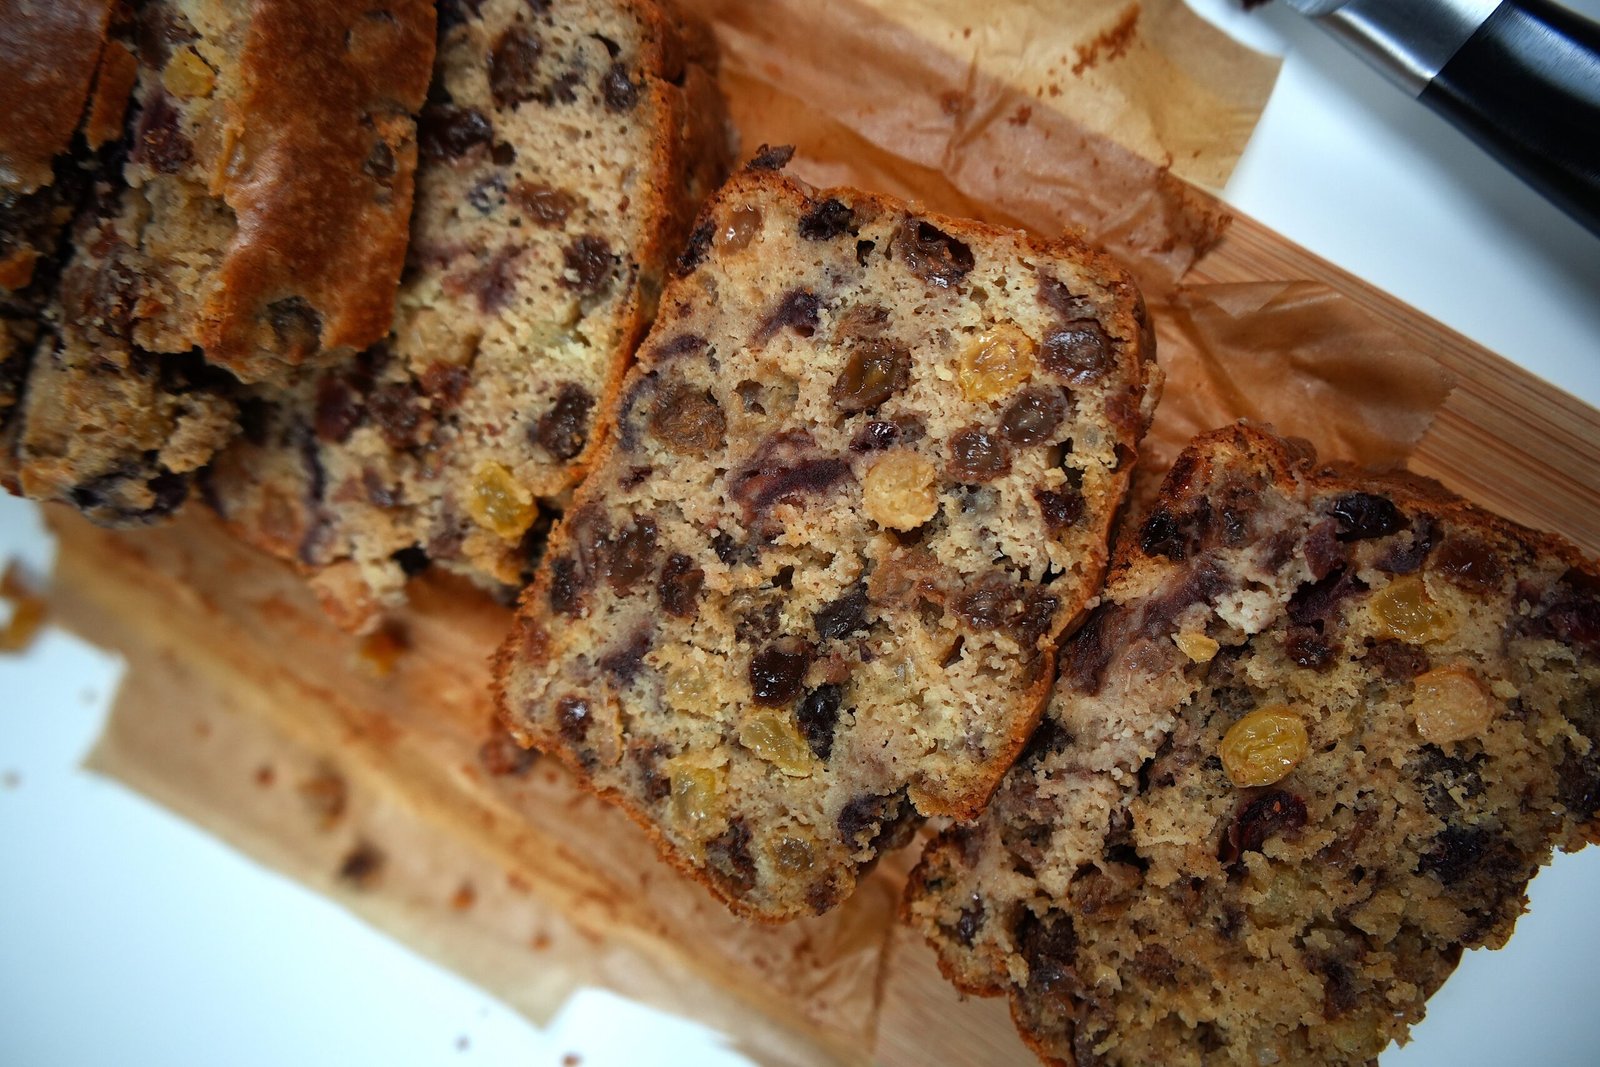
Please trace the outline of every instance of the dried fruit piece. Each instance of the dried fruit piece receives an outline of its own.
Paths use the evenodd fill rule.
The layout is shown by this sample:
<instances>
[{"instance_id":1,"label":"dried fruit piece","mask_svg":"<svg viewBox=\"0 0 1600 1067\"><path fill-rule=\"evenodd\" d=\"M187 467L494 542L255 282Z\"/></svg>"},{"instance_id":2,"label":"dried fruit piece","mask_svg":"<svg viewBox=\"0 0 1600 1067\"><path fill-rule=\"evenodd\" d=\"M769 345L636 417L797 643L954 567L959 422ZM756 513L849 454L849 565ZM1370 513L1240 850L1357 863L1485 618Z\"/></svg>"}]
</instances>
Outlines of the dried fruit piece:
<instances>
[{"instance_id":1,"label":"dried fruit piece","mask_svg":"<svg viewBox=\"0 0 1600 1067\"><path fill-rule=\"evenodd\" d=\"M769 709L759 709L746 716L740 724L738 736L740 743L764 760L773 764L785 774L794 777L810 776L814 768L812 751L787 714Z\"/></svg>"},{"instance_id":2,"label":"dried fruit piece","mask_svg":"<svg viewBox=\"0 0 1600 1067\"><path fill-rule=\"evenodd\" d=\"M752 692L756 703L771 706L786 706L799 695L805 675L812 658L811 650L805 643L793 638L785 638L764 648L753 657L748 672Z\"/></svg>"},{"instance_id":3,"label":"dried fruit piece","mask_svg":"<svg viewBox=\"0 0 1600 1067\"><path fill-rule=\"evenodd\" d=\"M949 467L952 477L964 482L981 483L1003 476L1010 471L1011 458L1009 445L997 434L984 427L970 426L959 431L951 438Z\"/></svg>"},{"instance_id":4,"label":"dried fruit piece","mask_svg":"<svg viewBox=\"0 0 1600 1067\"><path fill-rule=\"evenodd\" d=\"M836 684L826 683L807 694L796 713L796 721L809 746L818 759L826 760L830 757L844 689Z\"/></svg>"},{"instance_id":5,"label":"dried fruit piece","mask_svg":"<svg viewBox=\"0 0 1600 1067\"><path fill-rule=\"evenodd\" d=\"M1419 732L1426 741L1437 744L1461 741L1482 735L1494 718L1496 709L1492 698L1471 669L1460 666L1449 666L1431 670L1415 678L1412 709Z\"/></svg>"},{"instance_id":6,"label":"dried fruit piece","mask_svg":"<svg viewBox=\"0 0 1600 1067\"><path fill-rule=\"evenodd\" d=\"M1309 741L1304 721L1297 712L1285 705L1268 705L1246 715L1231 726L1220 743L1219 754L1229 778L1236 786L1250 787L1271 785L1283 779L1304 759L1309 750Z\"/></svg>"},{"instance_id":7,"label":"dried fruit piece","mask_svg":"<svg viewBox=\"0 0 1600 1067\"><path fill-rule=\"evenodd\" d=\"M667 673L667 680L664 692L666 702L673 712L705 716L715 711L719 704L711 675L700 666L690 665L674 665Z\"/></svg>"},{"instance_id":8,"label":"dried fruit piece","mask_svg":"<svg viewBox=\"0 0 1600 1067\"><path fill-rule=\"evenodd\" d=\"M1066 529L1077 523L1084 513L1086 502L1081 492L1075 491L1060 492L1051 490L1040 489L1035 491L1035 497L1046 525L1051 532L1058 532Z\"/></svg>"},{"instance_id":9,"label":"dried fruit piece","mask_svg":"<svg viewBox=\"0 0 1600 1067\"><path fill-rule=\"evenodd\" d=\"M1471 592L1482 593L1498 587L1505 573L1505 566L1492 547L1483 540L1463 535L1446 540L1435 555L1434 568L1453 583Z\"/></svg>"},{"instance_id":10,"label":"dried fruit piece","mask_svg":"<svg viewBox=\"0 0 1600 1067\"><path fill-rule=\"evenodd\" d=\"M1347 541L1370 539L1390 535L1407 525L1405 518L1390 500L1382 496L1361 492L1352 492L1339 497L1329 509L1339 525L1338 540Z\"/></svg>"},{"instance_id":11,"label":"dried fruit piece","mask_svg":"<svg viewBox=\"0 0 1600 1067\"><path fill-rule=\"evenodd\" d=\"M1198 663L1206 663L1211 661L1221 647L1216 640L1202 633L1194 632L1181 632L1173 635L1173 640L1180 650L1192 661Z\"/></svg>"},{"instance_id":12,"label":"dried fruit piece","mask_svg":"<svg viewBox=\"0 0 1600 1067\"><path fill-rule=\"evenodd\" d=\"M557 189L545 184L524 181L515 183L510 187L509 196L525 217L544 227L553 227L564 223L573 210L580 205L579 199L567 191Z\"/></svg>"},{"instance_id":13,"label":"dried fruit piece","mask_svg":"<svg viewBox=\"0 0 1600 1067\"><path fill-rule=\"evenodd\" d=\"M612 64L602 79L602 94L609 111L620 113L630 111L637 104L640 88L633 80L626 65L620 62Z\"/></svg>"},{"instance_id":14,"label":"dried fruit piece","mask_svg":"<svg viewBox=\"0 0 1600 1067\"><path fill-rule=\"evenodd\" d=\"M1301 798L1285 790L1273 790L1258 797L1245 805L1225 832L1219 845L1218 858L1225 864L1234 864L1249 852L1260 852L1268 839L1283 833L1292 833L1305 825L1308 815L1304 802Z\"/></svg>"},{"instance_id":15,"label":"dried fruit piece","mask_svg":"<svg viewBox=\"0 0 1600 1067\"><path fill-rule=\"evenodd\" d=\"M476 109L465 109L447 104L429 104L422 112L418 122L418 140L419 152L424 159L447 160L460 158L479 146L487 146L492 142L494 131L490 120Z\"/></svg>"},{"instance_id":16,"label":"dried fruit piece","mask_svg":"<svg viewBox=\"0 0 1600 1067\"><path fill-rule=\"evenodd\" d=\"M1395 579L1385 588L1373 596L1371 606L1380 635L1418 645L1447 638L1456 632L1457 626L1448 609L1432 600L1422 579L1414 575Z\"/></svg>"},{"instance_id":17,"label":"dried fruit piece","mask_svg":"<svg viewBox=\"0 0 1600 1067\"><path fill-rule=\"evenodd\" d=\"M719 249L728 252L736 252L745 249L760 231L763 219L762 213L759 208L752 206L741 206L730 212L726 223L716 235L716 243Z\"/></svg>"},{"instance_id":18,"label":"dried fruit piece","mask_svg":"<svg viewBox=\"0 0 1600 1067\"><path fill-rule=\"evenodd\" d=\"M489 87L496 105L503 110L535 98L537 64L544 49L542 40L522 27L514 26L502 33L489 54Z\"/></svg>"},{"instance_id":19,"label":"dried fruit piece","mask_svg":"<svg viewBox=\"0 0 1600 1067\"><path fill-rule=\"evenodd\" d=\"M726 423L722 410L710 392L687 385L677 385L660 398L650 419L651 432L669 449L681 455L699 456L721 447L725 439Z\"/></svg>"},{"instance_id":20,"label":"dried fruit piece","mask_svg":"<svg viewBox=\"0 0 1600 1067\"><path fill-rule=\"evenodd\" d=\"M856 413L876 408L906 386L911 362L909 349L897 342L879 339L867 339L857 343L830 391L831 396L840 409L848 413Z\"/></svg>"},{"instance_id":21,"label":"dried fruit piece","mask_svg":"<svg viewBox=\"0 0 1600 1067\"><path fill-rule=\"evenodd\" d=\"M814 851L809 843L798 837L786 834L775 839L771 847L771 853L774 867L782 874L789 877L801 875L809 871L814 863Z\"/></svg>"},{"instance_id":22,"label":"dried fruit piece","mask_svg":"<svg viewBox=\"0 0 1600 1067\"><path fill-rule=\"evenodd\" d=\"M724 816L723 787L722 774L715 768L678 764L670 770L672 814L679 824L699 836L709 836L717 828Z\"/></svg>"},{"instance_id":23,"label":"dried fruit piece","mask_svg":"<svg viewBox=\"0 0 1600 1067\"><path fill-rule=\"evenodd\" d=\"M1014 444L1026 447L1053 441L1058 428L1067 415L1067 404L1059 390L1031 388L1022 393L1006 408L1001 420L1001 429L1007 439Z\"/></svg>"},{"instance_id":24,"label":"dried fruit piece","mask_svg":"<svg viewBox=\"0 0 1600 1067\"><path fill-rule=\"evenodd\" d=\"M982 335L960 355L957 366L957 380L965 398L974 401L994 400L1006 395L1029 378L1033 371L1035 342L1013 324L999 324L992 330Z\"/></svg>"},{"instance_id":25,"label":"dried fruit piece","mask_svg":"<svg viewBox=\"0 0 1600 1067\"><path fill-rule=\"evenodd\" d=\"M1054 330L1045 337L1040 355L1040 364L1049 372L1074 385L1088 385L1107 374L1113 367L1110 342L1100 325L1092 320L1082 320L1068 323Z\"/></svg>"},{"instance_id":26,"label":"dried fruit piece","mask_svg":"<svg viewBox=\"0 0 1600 1067\"><path fill-rule=\"evenodd\" d=\"M854 223L854 212L849 206L838 200L830 197L813 206L799 221L798 229L802 238L813 241L830 240L846 232Z\"/></svg>"},{"instance_id":27,"label":"dried fruit piece","mask_svg":"<svg viewBox=\"0 0 1600 1067\"><path fill-rule=\"evenodd\" d=\"M567 460L574 458L581 452L587 440L589 414L595 403L594 397L583 387L574 383L564 383L561 388L553 405L534 425L531 436L534 442L556 459Z\"/></svg>"},{"instance_id":28,"label":"dried fruit piece","mask_svg":"<svg viewBox=\"0 0 1600 1067\"><path fill-rule=\"evenodd\" d=\"M519 539L532 524L537 512L531 493L515 479L505 467L493 461L485 461L475 469L466 507L475 522L508 540Z\"/></svg>"},{"instance_id":29,"label":"dried fruit piece","mask_svg":"<svg viewBox=\"0 0 1600 1067\"><path fill-rule=\"evenodd\" d=\"M762 321L750 338L752 345L758 348L765 345L787 327L802 338L811 338L819 326L822 301L817 294L805 289L794 289L786 293Z\"/></svg>"},{"instance_id":30,"label":"dried fruit piece","mask_svg":"<svg viewBox=\"0 0 1600 1067\"><path fill-rule=\"evenodd\" d=\"M825 495L841 482L851 477L852 468L843 457L819 454L810 433L805 430L789 430L767 436L745 466L729 474L728 494L744 511L748 520L779 503L806 505L806 497Z\"/></svg>"},{"instance_id":31,"label":"dried fruit piece","mask_svg":"<svg viewBox=\"0 0 1600 1067\"><path fill-rule=\"evenodd\" d=\"M612 588L625 596L634 585L653 571L657 537L657 525L655 519L643 515L620 529L608 555L607 564L607 576Z\"/></svg>"},{"instance_id":32,"label":"dried fruit piece","mask_svg":"<svg viewBox=\"0 0 1600 1067\"><path fill-rule=\"evenodd\" d=\"M691 558L682 554L673 554L667 560L657 584L657 588L662 607L668 614L681 618L690 617L694 612L705 577L704 570L694 565Z\"/></svg>"},{"instance_id":33,"label":"dried fruit piece","mask_svg":"<svg viewBox=\"0 0 1600 1067\"><path fill-rule=\"evenodd\" d=\"M866 609L868 602L868 595L864 583L858 583L838 598L817 609L813 616L813 625L819 638L826 640L841 638L867 628Z\"/></svg>"},{"instance_id":34,"label":"dried fruit piece","mask_svg":"<svg viewBox=\"0 0 1600 1067\"><path fill-rule=\"evenodd\" d=\"M563 262L567 272L561 279L562 285L581 294L593 296L604 290L618 261L606 239L596 234L586 234L577 238L563 250Z\"/></svg>"},{"instance_id":35,"label":"dried fruit piece","mask_svg":"<svg viewBox=\"0 0 1600 1067\"><path fill-rule=\"evenodd\" d=\"M970 246L924 220L908 218L891 238L892 254L904 263L908 270L936 288L948 288L961 280L973 269L975 262Z\"/></svg>"},{"instance_id":36,"label":"dried fruit piece","mask_svg":"<svg viewBox=\"0 0 1600 1067\"><path fill-rule=\"evenodd\" d=\"M938 501L935 486L937 472L932 462L915 452L897 451L886 454L869 470L863 482L864 506L868 516L880 525L902 531L909 531L929 521L937 513Z\"/></svg>"}]
</instances>

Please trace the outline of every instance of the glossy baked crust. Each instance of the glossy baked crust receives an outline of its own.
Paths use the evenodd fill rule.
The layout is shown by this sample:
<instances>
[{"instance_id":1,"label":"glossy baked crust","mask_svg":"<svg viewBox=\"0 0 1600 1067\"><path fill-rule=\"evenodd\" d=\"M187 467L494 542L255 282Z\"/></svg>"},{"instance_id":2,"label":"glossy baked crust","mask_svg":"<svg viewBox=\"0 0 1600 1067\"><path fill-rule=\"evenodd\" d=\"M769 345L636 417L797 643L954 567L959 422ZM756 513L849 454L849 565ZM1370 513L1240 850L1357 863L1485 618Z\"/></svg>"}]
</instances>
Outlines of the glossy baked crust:
<instances>
[{"instance_id":1,"label":"glossy baked crust","mask_svg":"<svg viewBox=\"0 0 1600 1067\"><path fill-rule=\"evenodd\" d=\"M435 10L426 0L391 0L372 6L269 0L241 6L205 0L147 0L116 9L72 158L56 164L66 217L75 217L56 279L35 294L32 336L14 345L15 404L6 428L7 484L35 499L67 501L101 523L128 524L159 520L185 501L191 479L237 431L237 380L287 379L301 362L343 360L387 331L406 245L416 153L415 123L431 70Z\"/></svg>"},{"instance_id":2,"label":"glossy baked crust","mask_svg":"<svg viewBox=\"0 0 1600 1067\"><path fill-rule=\"evenodd\" d=\"M199 313L201 324L196 336L208 359L246 382L290 380L287 372L307 360L353 353L387 336L407 244L417 152L414 116L422 104L433 66L435 18L431 0L385 0L379 5L303 0L256 0L238 63L236 95L221 117L227 167L210 178L235 218L235 232L220 262L215 290ZM295 330L283 327L286 314L295 320Z\"/></svg>"}]
</instances>

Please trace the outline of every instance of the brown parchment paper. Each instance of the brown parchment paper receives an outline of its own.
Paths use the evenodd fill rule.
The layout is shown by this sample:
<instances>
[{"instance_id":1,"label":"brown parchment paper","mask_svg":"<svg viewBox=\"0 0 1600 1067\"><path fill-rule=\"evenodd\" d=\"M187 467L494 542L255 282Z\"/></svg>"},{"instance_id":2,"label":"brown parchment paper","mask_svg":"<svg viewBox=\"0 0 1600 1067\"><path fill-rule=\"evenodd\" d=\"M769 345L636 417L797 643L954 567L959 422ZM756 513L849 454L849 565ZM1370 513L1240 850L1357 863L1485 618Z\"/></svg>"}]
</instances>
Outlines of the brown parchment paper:
<instances>
[{"instance_id":1,"label":"brown parchment paper","mask_svg":"<svg viewBox=\"0 0 1600 1067\"><path fill-rule=\"evenodd\" d=\"M1072 230L1112 252L1140 280L1154 321L1167 385L1141 464L1135 499L1151 495L1176 452L1195 434L1246 417L1310 441L1323 455L1385 470L1403 462L1426 431L1450 389L1450 378L1428 353L1378 322L1342 293L1290 278L1251 285L1185 285L1184 275L1218 241L1230 218L1220 204L1177 177L1185 150L1212 178L1225 180L1266 100L1278 64L1233 43L1177 1L1135 4L1090 0L994 4L978 20L970 5L873 0L827 3L684 0L712 20L723 56L720 77L747 154L761 143L796 145L791 172L818 185L843 184L890 192L944 213L970 216L1048 234Z\"/></svg>"},{"instance_id":2,"label":"brown parchment paper","mask_svg":"<svg viewBox=\"0 0 1600 1067\"><path fill-rule=\"evenodd\" d=\"M423 584L402 620L412 646L389 679L371 679L354 666L353 640L333 630L287 571L226 540L216 525L192 516L167 529L120 536L65 522L58 609L70 624L128 654L133 670L94 767L136 786L468 976L538 1020L578 984L592 981L723 1028L761 1063L926 1062L929 1053L976 1065L1027 1061L999 1003L965 1003L936 976L930 955L892 920L909 855L891 858L837 914L779 929L745 925L657 860L642 833L544 763L517 780L485 776L475 756L488 722L485 658L506 624L506 612L449 587ZM1343 295L1290 278L1249 285L1194 286L1183 279L1226 230L1227 211L1187 182L1221 184L1264 106L1277 64L1232 44L1174 0L1011 0L977 7L952 0L678 0L711 21L722 50L721 79L746 156L762 143L798 145L791 171L818 184L850 184L907 197L933 209L1052 233L1075 230L1121 257L1146 290L1169 380L1138 480L1147 491L1190 432L1249 416L1311 440L1327 455L1386 466L1406 458L1450 386L1426 353L1366 318ZM331 769L351 784L348 810L332 828L310 822L297 782ZM384 855L376 876L358 885L335 874L363 841ZM266 765L275 785L255 781Z\"/></svg>"},{"instance_id":3,"label":"brown parchment paper","mask_svg":"<svg viewBox=\"0 0 1600 1067\"><path fill-rule=\"evenodd\" d=\"M296 879L333 894L357 913L478 982L536 1020L546 1019L578 984L598 984L707 1023L728 1033L760 1063L867 1063L874 1043L899 886L887 875L866 880L847 903L826 916L777 927L746 923L658 859L646 836L616 810L585 793L554 762L537 762L522 775L490 775L478 753L489 723L487 652L509 624L509 611L459 586L425 583L397 625L411 646L382 677L363 666L362 641L334 627L294 571L233 540L216 520L195 511L158 530L113 534L59 510L52 525L62 546L51 596L53 612L67 627L126 656L131 667L89 766L137 788ZM338 874L365 850L366 878ZM457 896L465 884L474 898L464 907Z\"/></svg>"},{"instance_id":4,"label":"brown parchment paper","mask_svg":"<svg viewBox=\"0 0 1600 1067\"><path fill-rule=\"evenodd\" d=\"M1160 292L1171 286L1220 233L1226 216L1179 178L1222 184L1260 115L1279 63L1243 48L1197 17L1179 0L1067 0L969 5L950 0L824 0L681 0L713 23L721 51L723 84L748 151L760 143L795 143L803 148L798 173L923 198L932 208L1026 226L1044 234L1073 228L1118 254L1146 287Z\"/></svg>"}]
</instances>

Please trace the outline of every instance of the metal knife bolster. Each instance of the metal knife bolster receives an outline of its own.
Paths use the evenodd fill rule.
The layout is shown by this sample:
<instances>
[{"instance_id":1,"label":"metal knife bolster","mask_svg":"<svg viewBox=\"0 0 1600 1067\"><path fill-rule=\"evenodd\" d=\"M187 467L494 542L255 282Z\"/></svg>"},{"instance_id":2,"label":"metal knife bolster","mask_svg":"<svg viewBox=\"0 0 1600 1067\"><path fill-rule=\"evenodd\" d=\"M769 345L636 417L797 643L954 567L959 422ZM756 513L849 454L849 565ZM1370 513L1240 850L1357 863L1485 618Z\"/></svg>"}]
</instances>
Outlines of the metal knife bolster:
<instances>
[{"instance_id":1,"label":"metal knife bolster","mask_svg":"<svg viewBox=\"0 0 1600 1067\"><path fill-rule=\"evenodd\" d=\"M1419 96L1445 65L1500 5L1500 0L1343 0L1288 0L1289 6L1314 17L1315 21L1412 96Z\"/></svg>"}]
</instances>

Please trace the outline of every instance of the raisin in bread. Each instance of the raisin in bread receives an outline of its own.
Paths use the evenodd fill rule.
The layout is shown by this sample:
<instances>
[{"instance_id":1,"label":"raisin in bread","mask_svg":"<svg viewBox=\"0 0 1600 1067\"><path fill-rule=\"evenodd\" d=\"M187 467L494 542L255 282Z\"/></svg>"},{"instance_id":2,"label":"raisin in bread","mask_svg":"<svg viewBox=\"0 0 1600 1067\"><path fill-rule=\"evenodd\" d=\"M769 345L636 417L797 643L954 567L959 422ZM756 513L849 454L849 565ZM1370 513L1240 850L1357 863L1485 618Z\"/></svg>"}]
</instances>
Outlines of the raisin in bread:
<instances>
[{"instance_id":1,"label":"raisin in bread","mask_svg":"<svg viewBox=\"0 0 1600 1067\"><path fill-rule=\"evenodd\" d=\"M1563 541L1514 526L1414 477L1372 478L1317 466L1308 451L1242 425L1200 437L1179 459L1136 539L1120 548L1102 605L1063 649L1061 675L1046 719L979 822L947 831L928 848L909 886L906 911L938 950L944 971L968 992L1009 995L1021 1033L1048 1061L1084 1064L1367 1063L1406 1032L1467 947L1503 945L1526 902L1525 886L1555 845L1571 851L1600 836L1600 573Z\"/></svg>"},{"instance_id":2,"label":"raisin in bread","mask_svg":"<svg viewBox=\"0 0 1600 1067\"><path fill-rule=\"evenodd\" d=\"M611 441L556 533L497 665L502 718L521 741L554 753L653 832L667 857L745 914L772 921L825 911L846 897L878 853L901 843L918 815L975 813L1033 727L1049 688L1055 642L1099 585L1108 533L1155 397L1156 371L1139 295L1120 269L1082 246L920 213L902 203L847 189L816 191L766 169L746 169L714 198L696 228L637 366L610 411ZM764 151L757 168L784 158Z\"/></svg>"},{"instance_id":3,"label":"raisin in bread","mask_svg":"<svg viewBox=\"0 0 1600 1067\"><path fill-rule=\"evenodd\" d=\"M133 11L128 43L137 45L137 79L123 165L78 216L72 244L21 399L16 446L19 486L30 497L70 501L102 521L139 521L159 516L183 499L188 480L234 432L233 380L287 379L306 359L339 359L384 336L389 326L406 242L416 150L414 113L422 104L431 65L434 13L427 0L390 0L368 7L286 0L237 5L205 0L146 0Z\"/></svg>"},{"instance_id":4,"label":"raisin in bread","mask_svg":"<svg viewBox=\"0 0 1600 1067\"><path fill-rule=\"evenodd\" d=\"M255 391L247 402L246 434L211 470L206 489L219 512L247 538L312 570L325 603L346 626L368 628L401 595L407 574L429 560L492 588L521 587L543 530L541 511L569 490L599 439L590 426L598 406L608 402L654 308L668 260L692 222L694 209L726 171L727 134L704 43L660 5L632 0L585 0L529 5L519 0L488 0L443 8L437 69L421 125L422 159L411 247L392 336L351 364L308 379L292 391Z\"/></svg>"},{"instance_id":5,"label":"raisin in bread","mask_svg":"<svg viewBox=\"0 0 1600 1067\"><path fill-rule=\"evenodd\" d=\"M110 0L64 0L48 4L22 0L0 0L0 103L6 121L0 125L0 486L16 492L15 431L21 389L44 328L43 313L55 286L66 228L99 175L112 163L136 64L129 49L112 35Z\"/></svg>"}]
</instances>

